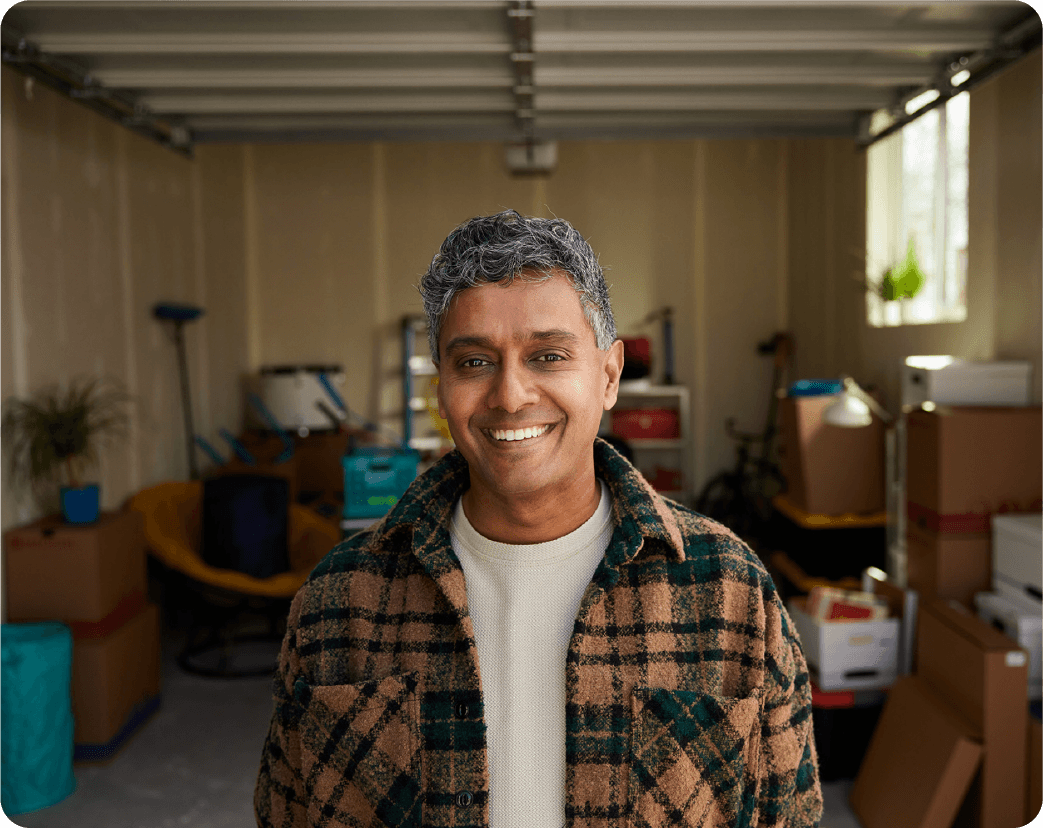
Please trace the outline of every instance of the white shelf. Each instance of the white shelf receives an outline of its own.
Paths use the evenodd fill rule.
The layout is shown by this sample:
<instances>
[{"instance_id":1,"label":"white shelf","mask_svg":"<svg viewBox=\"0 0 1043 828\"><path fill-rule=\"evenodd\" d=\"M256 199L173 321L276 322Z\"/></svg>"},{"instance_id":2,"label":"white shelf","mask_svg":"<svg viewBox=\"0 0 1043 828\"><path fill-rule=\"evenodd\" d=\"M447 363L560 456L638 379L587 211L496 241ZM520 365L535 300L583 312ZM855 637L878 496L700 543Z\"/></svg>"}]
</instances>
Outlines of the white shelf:
<instances>
[{"instance_id":1,"label":"white shelf","mask_svg":"<svg viewBox=\"0 0 1043 828\"><path fill-rule=\"evenodd\" d=\"M615 408L669 408L677 411L680 437L667 439L653 438L624 438L634 454L635 465L647 475L653 474L656 467L667 467L681 470L685 487L678 490L660 491L662 495L685 505L691 505L692 498L691 481L693 477L691 454L689 393L687 386L671 385L656 385L638 380L620 384ZM611 412L606 412L602 421L603 430L611 434Z\"/></svg>"}]
</instances>

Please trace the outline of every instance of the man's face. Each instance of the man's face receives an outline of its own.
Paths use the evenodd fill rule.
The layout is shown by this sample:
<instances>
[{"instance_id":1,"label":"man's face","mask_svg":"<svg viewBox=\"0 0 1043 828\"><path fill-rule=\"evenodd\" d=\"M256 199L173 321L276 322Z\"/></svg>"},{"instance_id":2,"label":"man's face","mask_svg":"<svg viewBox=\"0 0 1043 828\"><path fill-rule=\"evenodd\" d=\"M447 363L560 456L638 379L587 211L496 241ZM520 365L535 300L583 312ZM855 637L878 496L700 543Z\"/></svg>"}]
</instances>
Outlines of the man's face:
<instances>
[{"instance_id":1,"label":"man's face","mask_svg":"<svg viewBox=\"0 0 1043 828\"><path fill-rule=\"evenodd\" d=\"M542 282L517 278L508 286L485 284L460 291L454 298L441 328L438 395L440 415L446 419L457 447L469 463L472 488L500 497L535 495L562 496L593 482L593 444L603 411L614 406L622 363L622 343L617 340L609 351L598 350L593 330L583 314L578 294L563 275L556 274Z\"/></svg>"}]
</instances>

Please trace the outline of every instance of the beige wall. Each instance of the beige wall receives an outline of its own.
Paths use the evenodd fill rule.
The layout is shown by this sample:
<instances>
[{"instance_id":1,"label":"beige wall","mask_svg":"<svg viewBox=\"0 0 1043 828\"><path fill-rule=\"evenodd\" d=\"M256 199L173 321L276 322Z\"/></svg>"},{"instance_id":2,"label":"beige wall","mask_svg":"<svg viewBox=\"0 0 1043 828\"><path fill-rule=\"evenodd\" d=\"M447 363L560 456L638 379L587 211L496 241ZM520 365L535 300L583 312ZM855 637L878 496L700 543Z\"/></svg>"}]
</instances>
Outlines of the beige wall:
<instances>
[{"instance_id":1,"label":"beige wall","mask_svg":"<svg viewBox=\"0 0 1043 828\"><path fill-rule=\"evenodd\" d=\"M212 421L238 413L239 399L224 392L234 386L245 359L245 320L240 309L244 292L241 175L222 164L222 149L194 162L147 141L38 85L26 85L23 77L4 67L2 74L2 241L2 397L26 396L43 387L83 376L111 376L123 382L134 398L132 428L127 443L103 453L99 471L104 508L116 508L129 493L160 480L187 476L176 353L170 331L152 317L152 307L159 300L203 305L208 314L185 330L197 431L213 438ZM5 483L1 500L4 527L35 517L42 508Z\"/></svg>"},{"instance_id":2,"label":"beige wall","mask_svg":"<svg viewBox=\"0 0 1043 828\"><path fill-rule=\"evenodd\" d=\"M345 395L351 407L398 428L400 351L397 324L403 314L422 312L416 283L448 231L471 216L512 207L524 213L568 218L589 240L606 270L620 334L659 337L660 323L646 321L651 312L670 305L677 313L677 376L692 388L696 440L696 480L730 461L733 452L722 431L725 417L736 414L742 426L759 430L766 412L770 367L754 346L785 325L785 143L776 141L723 142L606 142L562 143L557 171L547 179L511 177L506 171L500 144L393 144L254 146L242 148L247 180L248 281L252 285L250 369L276 363L336 362L348 368Z\"/></svg>"}]
</instances>

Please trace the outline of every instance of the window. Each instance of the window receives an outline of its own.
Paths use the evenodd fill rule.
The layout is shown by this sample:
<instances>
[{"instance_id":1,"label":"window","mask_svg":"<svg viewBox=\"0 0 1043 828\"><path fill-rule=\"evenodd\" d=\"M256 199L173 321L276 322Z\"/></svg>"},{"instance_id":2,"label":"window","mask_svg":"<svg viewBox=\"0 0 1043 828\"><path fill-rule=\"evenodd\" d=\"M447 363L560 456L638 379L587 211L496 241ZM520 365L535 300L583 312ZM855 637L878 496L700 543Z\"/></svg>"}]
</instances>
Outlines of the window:
<instances>
[{"instance_id":1,"label":"window","mask_svg":"<svg viewBox=\"0 0 1043 828\"><path fill-rule=\"evenodd\" d=\"M867 320L873 327L963 321L966 317L967 246L968 232L967 199L968 180L969 95L964 91L867 149L867 229L866 274L870 285L880 286L887 271L903 264L911 248L924 278L921 288L912 297L888 301L884 290L867 290ZM872 125L874 133L887 125L890 116L885 112L877 112Z\"/></svg>"}]
</instances>

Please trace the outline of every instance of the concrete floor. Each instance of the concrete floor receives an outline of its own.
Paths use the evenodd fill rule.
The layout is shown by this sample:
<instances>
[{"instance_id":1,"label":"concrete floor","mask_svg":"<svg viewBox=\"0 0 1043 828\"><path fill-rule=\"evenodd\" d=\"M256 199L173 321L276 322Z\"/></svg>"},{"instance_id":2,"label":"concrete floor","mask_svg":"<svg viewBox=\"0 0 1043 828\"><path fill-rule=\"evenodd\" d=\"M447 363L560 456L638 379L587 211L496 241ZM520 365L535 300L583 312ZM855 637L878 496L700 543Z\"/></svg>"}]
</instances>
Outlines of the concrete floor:
<instances>
[{"instance_id":1,"label":"concrete floor","mask_svg":"<svg viewBox=\"0 0 1043 828\"><path fill-rule=\"evenodd\" d=\"M252 794L260 755L272 710L271 681L267 678L224 680L198 677L181 671L174 661L177 641L165 641L161 708L110 762L76 765L77 791L55 806L13 818L12 824L26 828L251 828L256 825L252 807ZM822 828L862 828L847 804L850 780L824 784L825 812ZM273 660L278 646L270 645Z\"/></svg>"}]
</instances>

